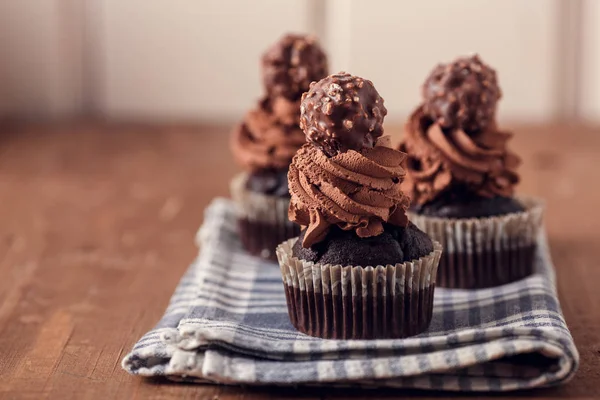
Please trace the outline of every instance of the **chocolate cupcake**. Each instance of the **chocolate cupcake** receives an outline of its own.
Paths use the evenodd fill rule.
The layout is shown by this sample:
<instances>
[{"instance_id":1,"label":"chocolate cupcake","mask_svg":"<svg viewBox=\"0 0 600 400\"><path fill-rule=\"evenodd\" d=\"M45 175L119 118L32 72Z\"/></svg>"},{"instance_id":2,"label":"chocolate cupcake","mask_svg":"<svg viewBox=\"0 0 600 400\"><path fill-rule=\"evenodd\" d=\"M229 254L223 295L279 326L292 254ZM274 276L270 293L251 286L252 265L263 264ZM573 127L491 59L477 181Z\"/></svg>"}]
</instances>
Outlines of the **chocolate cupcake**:
<instances>
[{"instance_id":1,"label":"chocolate cupcake","mask_svg":"<svg viewBox=\"0 0 600 400\"><path fill-rule=\"evenodd\" d=\"M532 273L536 237L541 225L543 209L540 201L530 198L514 198L514 189L519 180L517 169L521 159L508 149L507 143L513 134L499 129L496 122L497 101L502 97L495 72L476 56L460 58L451 63L438 65L423 84L423 101L411 115L405 127L404 137L399 149L409 155L406 161L407 177L402 187L411 198L410 219L432 237L442 243L444 250L437 277L439 286L454 288L480 288L500 285L526 277Z\"/></svg>"},{"instance_id":2,"label":"chocolate cupcake","mask_svg":"<svg viewBox=\"0 0 600 400\"><path fill-rule=\"evenodd\" d=\"M262 62L263 80L266 93L255 109L247 113L242 123L236 126L231 136L231 149L237 161L246 171L233 179L231 186L232 197L236 203L239 216L239 230L242 244L252 254L275 260L275 247L284 240L298 235L299 228L288 220L287 213L290 198L287 180L288 167L294 154L305 142L304 134L299 127L300 107L300 99L303 93L308 90L310 82L320 79L327 75L327 59L314 37L301 35L286 35L263 54Z\"/></svg>"},{"instance_id":3,"label":"chocolate cupcake","mask_svg":"<svg viewBox=\"0 0 600 400\"><path fill-rule=\"evenodd\" d=\"M310 91L303 95L300 124L309 141L296 154L289 169L288 179L291 195L289 219L304 227L299 237L285 241L277 249L291 322L301 332L322 338L355 339L398 338L419 334L428 327L432 314L436 272L442 247L408 221L406 214L409 201L399 188L405 175L402 165L406 155L391 147L389 136L383 136L383 120L387 112L382 99L370 81L344 73L339 73L312 84Z\"/></svg>"}]
</instances>

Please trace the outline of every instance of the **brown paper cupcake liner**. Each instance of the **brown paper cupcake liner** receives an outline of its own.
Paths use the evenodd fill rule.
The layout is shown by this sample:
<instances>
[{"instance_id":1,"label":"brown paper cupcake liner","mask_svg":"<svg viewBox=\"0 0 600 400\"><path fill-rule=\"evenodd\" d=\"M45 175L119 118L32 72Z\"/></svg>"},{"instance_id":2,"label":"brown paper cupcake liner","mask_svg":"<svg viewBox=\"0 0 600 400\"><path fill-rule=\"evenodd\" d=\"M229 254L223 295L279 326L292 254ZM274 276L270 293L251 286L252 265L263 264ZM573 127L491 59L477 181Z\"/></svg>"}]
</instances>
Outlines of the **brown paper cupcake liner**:
<instances>
[{"instance_id":1,"label":"brown paper cupcake liner","mask_svg":"<svg viewBox=\"0 0 600 400\"><path fill-rule=\"evenodd\" d=\"M284 198L253 192L246 189L247 173L241 173L232 180L230 188L232 197L234 201L238 215L239 234L243 245L249 253L270 260L276 261L275 249L283 241L299 235L300 227L288 220L289 198Z\"/></svg>"},{"instance_id":2,"label":"brown paper cupcake liner","mask_svg":"<svg viewBox=\"0 0 600 400\"><path fill-rule=\"evenodd\" d=\"M393 265L371 267L331 265L325 265L301 260L293 256L292 248L297 238L284 241L276 250L281 269L290 319L294 327L300 331L312 336L331 339L360 339L401 338L415 335L427 329L432 317L434 292L437 268L441 254L441 244L434 242L434 252L417 260Z\"/></svg>"},{"instance_id":3,"label":"brown paper cupcake liner","mask_svg":"<svg viewBox=\"0 0 600 400\"><path fill-rule=\"evenodd\" d=\"M441 243L444 249L437 276L437 285L441 287L471 289L497 286L525 278L533 273L536 240L542 225L544 204L541 200L529 197L519 197L520 202L526 207L525 211L496 217L473 219L457 219L430 217L408 212L410 220L433 239Z\"/></svg>"}]
</instances>

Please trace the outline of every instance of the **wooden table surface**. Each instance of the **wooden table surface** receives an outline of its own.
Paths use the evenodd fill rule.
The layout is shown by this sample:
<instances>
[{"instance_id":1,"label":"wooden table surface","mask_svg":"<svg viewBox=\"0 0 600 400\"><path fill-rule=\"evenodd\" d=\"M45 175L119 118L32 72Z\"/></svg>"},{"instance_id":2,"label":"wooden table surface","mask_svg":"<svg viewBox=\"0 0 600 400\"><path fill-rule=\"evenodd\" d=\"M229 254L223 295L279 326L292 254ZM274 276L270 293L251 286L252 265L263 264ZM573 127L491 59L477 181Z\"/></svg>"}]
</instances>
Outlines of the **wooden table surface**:
<instances>
[{"instance_id":1,"label":"wooden table surface","mask_svg":"<svg viewBox=\"0 0 600 400\"><path fill-rule=\"evenodd\" d=\"M193 237L202 220L203 210L213 197L228 194L228 181L236 171L227 148L227 129L214 127L118 125L75 123L69 124L4 126L0 134L0 399L131 399L258 399L291 397L316 399L430 397L430 393L312 389L234 388L178 384L129 376L119 365L131 345L159 320L174 288L196 252ZM558 277L558 288L563 311L581 355L581 365L575 379L561 387L517 394L523 397L594 397L600 393L600 226L598 211L600 204L599 171L600 129L573 125L555 126L517 126L513 146L523 157L521 192L547 198L547 226Z\"/></svg>"}]
</instances>

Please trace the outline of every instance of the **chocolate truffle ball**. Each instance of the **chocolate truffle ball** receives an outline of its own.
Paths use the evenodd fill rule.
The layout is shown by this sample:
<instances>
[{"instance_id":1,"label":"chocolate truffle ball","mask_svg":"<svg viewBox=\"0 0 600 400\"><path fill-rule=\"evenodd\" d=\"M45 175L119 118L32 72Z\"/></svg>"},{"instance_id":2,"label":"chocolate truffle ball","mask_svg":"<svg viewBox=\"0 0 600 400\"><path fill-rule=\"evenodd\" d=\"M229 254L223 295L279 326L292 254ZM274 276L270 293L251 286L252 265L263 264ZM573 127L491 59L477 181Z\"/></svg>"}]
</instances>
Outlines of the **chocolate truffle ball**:
<instances>
[{"instance_id":1,"label":"chocolate truffle ball","mask_svg":"<svg viewBox=\"0 0 600 400\"><path fill-rule=\"evenodd\" d=\"M423 108L425 113L444 128L451 129L462 129L468 133L474 133L484 129L494 120L497 103L501 96L501 91L498 85L495 71L480 60L479 56L475 55L470 57L460 58L451 63L438 65L431 73L425 82L422 89L424 100Z\"/></svg>"},{"instance_id":2,"label":"chocolate truffle ball","mask_svg":"<svg viewBox=\"0 0 600 400\"><path fill-rule=\"evenodd\" d=\"M311 82L318 80L327 75L327 62L326 55L317 42L315 37L311 36L290 34L285 36L271 47L262 57L263 80L267 93L271 96L283 96L291 100L299 99L302 94L307 91Z\"/></svg>"},{"instance_id":3,"label":"chocolate truffle ball","mask_svg":"<svg viewBox=\"0 0 600 400\"><path fill-rule=\"evenodd\" d=\"M333 156L351 149L359 151L365 148L372 148L377 140L383 133L383 120L387 112L383 100L373 85L371 81L342 72L324 78L316 83L312 83L309 91L302 96L300 126L309 141L329 156Z\"/></svg>"}]
</instances>

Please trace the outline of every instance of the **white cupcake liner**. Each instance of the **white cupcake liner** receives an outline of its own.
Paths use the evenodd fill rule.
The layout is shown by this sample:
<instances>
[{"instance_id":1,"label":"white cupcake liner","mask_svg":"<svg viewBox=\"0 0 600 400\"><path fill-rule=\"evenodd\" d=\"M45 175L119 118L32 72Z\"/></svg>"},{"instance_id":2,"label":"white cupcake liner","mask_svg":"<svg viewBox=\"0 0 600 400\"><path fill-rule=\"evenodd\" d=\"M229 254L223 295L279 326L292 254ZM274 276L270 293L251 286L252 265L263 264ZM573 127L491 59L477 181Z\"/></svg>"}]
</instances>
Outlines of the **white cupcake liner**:
<instances>
[{"instance_id":1,"label":"white cupcake liner","mask_svg":"<svg viewBox=\"0 0 600 400\"><path fill-rule=\"evenodd\" d=\"M244 246L249 253L267 259L276 260L275 251L277 245L285 240L299 235L300 227L288 219L288 211L290 199L276 196L271 196L251 191L246 188L246 184L248 177L248 173L241 173L234 177L230 186L231 194L235 204L238 217L240 238Z\"/></svg>"},{"instance_id":2,"label":"white cupcake liner","mask_svg":"<svg viewBox=\"0 0 600 400\"><path fill-rule=\"evenodd\" d=\"M525 278L533 273L533 261L538 233L542 226L544 205L541 200L530 197L521 197L517 199L525 206L525 211L501 216L482 218L459 219L432 217L409 212L408 215L410 220L433 239L441 243L444 250L440 263L436 284L441 287L470 289L497 286Z\"/></svg>"},{"instance_id":3,"label":"white cupcake liner","mask_svg":"<svg viewBox=\"0 0 600 400\"><path fill-rule=\"evenodd\" d=\"M401 338L415 335L427 329L431 320L433 309L433 298L437 269L442 251L440 243L434 242L434 251L420 259L398 264L372 267L331 265L325 265L301 260L293 256L292 248L297 238L287 240L277 247L277 254L282 274L290 320L297 330L312 336L334 339L356 339Z\"/></svg>"}]
</instances>

